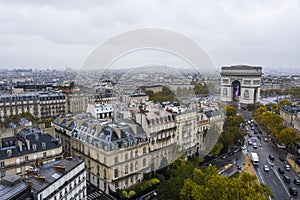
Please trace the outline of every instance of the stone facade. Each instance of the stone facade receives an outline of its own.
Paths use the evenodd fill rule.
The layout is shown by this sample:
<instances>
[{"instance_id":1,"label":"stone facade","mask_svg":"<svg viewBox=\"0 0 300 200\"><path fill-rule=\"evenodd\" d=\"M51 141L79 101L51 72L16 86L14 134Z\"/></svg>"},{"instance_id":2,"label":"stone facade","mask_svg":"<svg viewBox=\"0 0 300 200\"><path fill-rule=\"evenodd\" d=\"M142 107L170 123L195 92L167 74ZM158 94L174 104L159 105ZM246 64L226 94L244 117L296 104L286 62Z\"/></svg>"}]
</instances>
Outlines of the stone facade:
<instances>
[{"instance_id":1,"label":"stone facade","mask_svg":"<svg viewBox=\"0 0 300 200\"><path fill-rule=\"evenodd\" d=\"M262 68L260 67L245 66L237 65L239 66L222 67L221 72L221 101L229 102L233 101L237 101L244 104L253 104L260 101L260 88L261 84Z\"/></svg>"}]
</instances>

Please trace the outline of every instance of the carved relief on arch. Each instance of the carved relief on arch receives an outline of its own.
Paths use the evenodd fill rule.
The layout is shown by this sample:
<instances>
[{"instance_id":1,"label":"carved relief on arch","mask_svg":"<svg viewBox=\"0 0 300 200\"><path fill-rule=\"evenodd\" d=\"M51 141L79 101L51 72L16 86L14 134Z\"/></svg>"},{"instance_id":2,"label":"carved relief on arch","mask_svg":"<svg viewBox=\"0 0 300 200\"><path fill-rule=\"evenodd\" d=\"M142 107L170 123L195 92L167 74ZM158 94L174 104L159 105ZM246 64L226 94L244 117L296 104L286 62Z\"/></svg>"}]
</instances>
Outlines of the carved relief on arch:
<instances>
[{"instance_id":1,"label":"carved relief on arch","mask_svg":"<svg viewBox=\"0 0 300 200\"><path fill-rule=\"evenodd\" d=\"M247 88L244 92L244 97L245 99L249 99L250 95L249 94L249 90Z\"/></svg>"}]
</instances>

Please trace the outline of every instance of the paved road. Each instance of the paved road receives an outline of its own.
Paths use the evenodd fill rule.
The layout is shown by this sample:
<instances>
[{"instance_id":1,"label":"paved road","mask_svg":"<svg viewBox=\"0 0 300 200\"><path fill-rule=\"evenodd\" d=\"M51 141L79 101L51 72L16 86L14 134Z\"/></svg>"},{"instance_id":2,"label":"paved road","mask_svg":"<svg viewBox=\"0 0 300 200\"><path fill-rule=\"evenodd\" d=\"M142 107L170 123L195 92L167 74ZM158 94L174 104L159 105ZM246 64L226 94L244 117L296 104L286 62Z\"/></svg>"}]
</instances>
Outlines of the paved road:
<instances>
[{"instance_id":1,"label":"paved road","mask_svg":"<svg viewBox=\"0 0 300 200\"><path fill-rule=\"evenodd\" d=\"M101 191L93 186L89 184L87 184L87 200L114 200L116 199L111 196Z\"/></svg>"},{"instance_id":2,"label":"paved road","mask_svg":"<svg viewBox=\"0 0 300 200\"><path fill-rule=\"evenodd\" d=\"M279 160L279 157L286 158L287 154L274 147L269 140L266 143L263 138L268 136L261 135L262 139L258 139L254 132L259 132L259 127L255 127L255 131L248 131L249 135L253 135L250 139L258 144L258 149L253 148L253 145L249 145L247 141L247 151L250 155L250 152L257 152L259 156L260 160L259 166L255 168L258 177L260 182L264 183L270 187L275 197L275 200L283 200L296 199L300 199L300 196L297 197L291 197L288 191L289 186L295 187L298 191L300 195L300 186L294 185L293 180L298 176L294 170L286 171L284 167L286 163ZM279 167L285 170L284 175L290 176L291 183L285 183L283 180L283 175L278 172ZM251 112L242 110L238 110L243 116L247 120L251 120ZM269 165L270 171L266 173L263 169L263 165ZM269 158L269 154L275 157L274 163ZM249 140L249 136L245 136L245 141Z\"/></svg>"}]
</instances>

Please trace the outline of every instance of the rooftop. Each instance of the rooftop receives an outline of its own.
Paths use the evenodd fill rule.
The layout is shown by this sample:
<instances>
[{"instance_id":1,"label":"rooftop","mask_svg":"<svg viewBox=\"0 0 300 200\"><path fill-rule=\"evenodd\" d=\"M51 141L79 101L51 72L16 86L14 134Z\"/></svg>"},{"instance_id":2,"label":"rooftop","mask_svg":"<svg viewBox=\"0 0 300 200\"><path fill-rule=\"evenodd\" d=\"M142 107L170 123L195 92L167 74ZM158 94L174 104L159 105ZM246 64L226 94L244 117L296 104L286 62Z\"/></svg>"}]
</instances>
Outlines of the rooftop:
<instances>
[{"instance_id":1,"label":"rooftop","mask_svg":"<svg viewBox=\"0 0 300 200\"><path fill-rule=\"evenodd\" d=\"M57 148L61 146L61 142L59 138L53 138L51 135L47 134L42 134L40 128L32 126L28 126L30 127L23 128L17 135L17 137L12 137L2 138L1 140L2 144L2 148L0 150L0 159L5 159L13 157L17 157L23 155L29 154L30 153L42 151L50 149Z\"/></svg>"},{"instance_id":2,"label":"rooftop","mask_svg":"<svg viewBox=\"0 0 300 200\"><path fill-rule=\"evenodd\" d=\"M2 178L2 181L0 185L0 200L3 200L12 199L18 194L24 191L30 187L26 184L26 183L22 181L20 176L12 174L13 175L8 175Z\"/></svg>"},{"instance_id":3,"label":"rooftop","mask_svg":"<svg viewBox=\"0 0 300 200\"><path fill-rule=\"evenodd\" d=\"M32 182L32 193L35 195L46 188L53 183L59 179L64 175L68 173L82 163L84 161L78 158L74 157L74 158L58 160L52 162L46 163L41 167L38 169L37 176L30 176L28 177L31 182ZM64 166L64 170L57 170L59 169L55 167L57 166ZM43 177L44 178L39 178L39 177Z\"/></svg>"}]
</instances>

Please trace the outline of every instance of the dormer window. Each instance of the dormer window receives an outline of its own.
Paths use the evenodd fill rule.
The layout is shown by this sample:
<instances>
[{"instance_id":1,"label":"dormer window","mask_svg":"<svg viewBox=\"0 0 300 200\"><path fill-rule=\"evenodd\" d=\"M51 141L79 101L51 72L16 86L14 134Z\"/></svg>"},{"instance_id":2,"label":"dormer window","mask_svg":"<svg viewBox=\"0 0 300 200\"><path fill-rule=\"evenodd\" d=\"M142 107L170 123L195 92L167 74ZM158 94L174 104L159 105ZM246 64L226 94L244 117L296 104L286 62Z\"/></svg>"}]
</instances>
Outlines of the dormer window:
<instances>
[{"instance_id":1,"label":"dormer window","mask_svg":"<svg viewBox=\"0 0 300 200\"><path fill-rule=\"evenodd\" d=\"M33 144L32 147L33 150L36 150L36 144Z\"/></svg>"},{"instance_id":2,"label":"dormer window","mask_svg":"<svg viewBox=\"0 0 300 200\"><path fill-rule=\"evenodd\" d=\"M46 148L46 142L42 142L42 147L45 148Z\"/></svg>"},{"instance_id":3,"label":"dormer window","mask_svg":"<svg viewBox=\"0 0 300 200\"><path fill-rule=\"evenodd\" d=\"M12 156L12 150L7 150L7 156L10 157Z\"/></svg>"}]
</instances>

